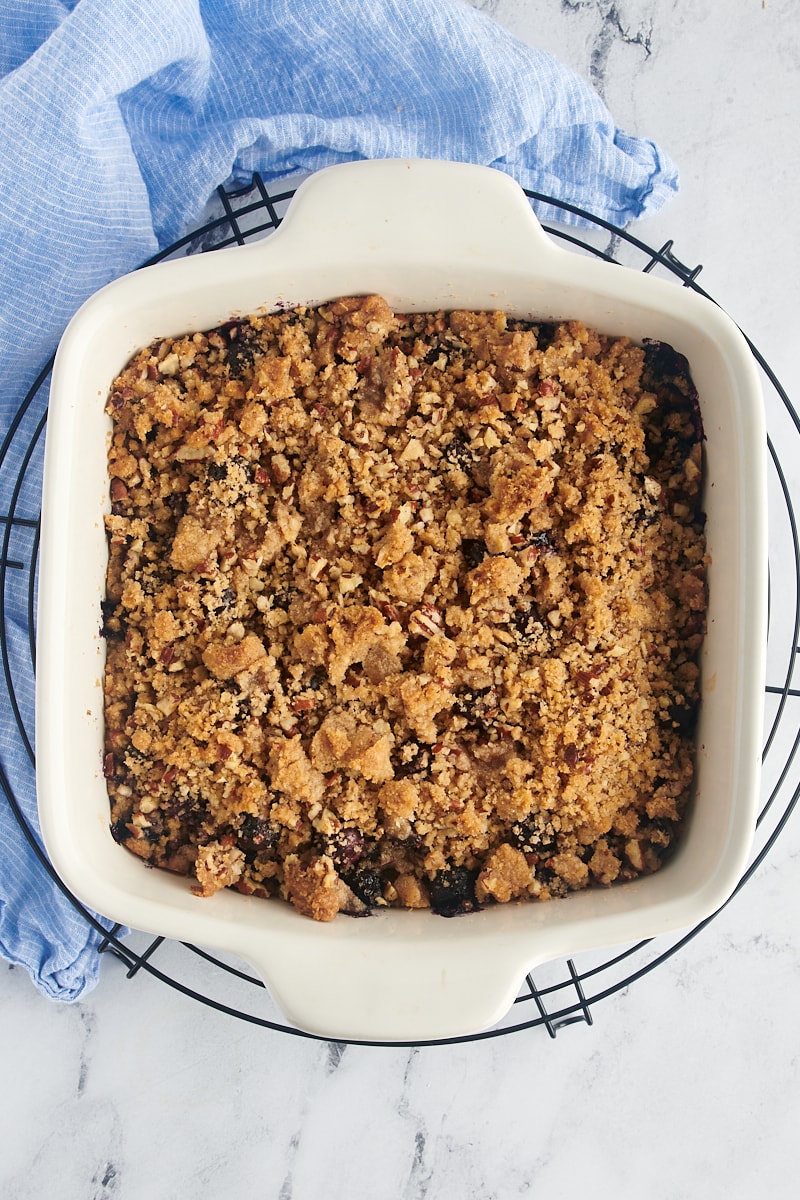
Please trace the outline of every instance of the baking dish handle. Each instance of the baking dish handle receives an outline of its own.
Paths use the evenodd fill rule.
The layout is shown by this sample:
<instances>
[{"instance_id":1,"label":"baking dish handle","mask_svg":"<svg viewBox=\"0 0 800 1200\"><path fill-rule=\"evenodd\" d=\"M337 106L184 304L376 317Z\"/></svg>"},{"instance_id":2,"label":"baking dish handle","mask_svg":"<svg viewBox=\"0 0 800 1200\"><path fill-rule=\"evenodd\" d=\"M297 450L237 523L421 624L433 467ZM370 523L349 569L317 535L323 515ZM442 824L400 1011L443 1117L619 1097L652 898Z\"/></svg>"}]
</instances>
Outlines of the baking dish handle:
<instances>
[{"instance_id":1,"label":"baking dish handle","mask_svg":"<svg viewBox=\"0 0 800 1200\"><path fill-rule=\"evenodd\" d=\"M260 245L274 254L281 245L288 251L292 242L302 244L304 257L313 255L322 263L334 252L337 259L365 255L402 262L408 259L444 264L485 262L523 270L542 265L542 260L565 257L540 226L521 187L509 176L496 169L469 164L423 159L359 160L326 168L308 178L300 185L279 231Z\"/></svg>"},{"instance_id":2,"label":"baking dish handle","mask_svg":"<svg viewBox=\"0 0 800 1200\"><path fill-rule=\"evenodd\" d=\"M294 913L289 926L265 935L251 926L238 950L260 975L279 1008L295 1026L314 1035L340 1040L416 1043L472 1034L496 1024L511 1008L527 972L562 950L558 937L537 912L531 914L538 933L524 941L524 950L512 915L493 910L470 915L457 923L433 917L428 911L373 914L366 930L363 922L341 917L331 924L319 925Z\"/></svg>"}]
</instances>

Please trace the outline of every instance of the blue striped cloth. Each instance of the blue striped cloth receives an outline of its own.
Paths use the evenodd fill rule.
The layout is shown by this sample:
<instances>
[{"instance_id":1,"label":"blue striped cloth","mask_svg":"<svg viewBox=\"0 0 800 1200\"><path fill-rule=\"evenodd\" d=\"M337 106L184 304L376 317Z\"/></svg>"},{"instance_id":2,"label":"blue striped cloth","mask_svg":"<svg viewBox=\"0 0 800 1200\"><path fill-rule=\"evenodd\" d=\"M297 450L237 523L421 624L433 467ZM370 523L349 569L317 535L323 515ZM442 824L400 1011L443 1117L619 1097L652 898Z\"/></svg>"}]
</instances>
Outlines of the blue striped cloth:
<instances>
[{"instance_id":1,"label":"blue striped cloth","mask_svg":"<svg viewBox=\"0 0 800 1200\"><path fill-rule=\"evenodd\" d=\"M659 208L677 190L677 171L657 145L622 133L599 98L579 77L550 56L518 42L483 13L454 0L203 0L0 0L0 436L6 435L25 395L72 313L89 294L170 243L193 224L218 183L247 180L257 170L268 180L356 158L429 157L491 164L532 189L567 200L621 225ZM8 804L0 796L0 953L25 967L47 995L73 1000L97 981L97 935L52 884L24 840ZM7 572L4 614L12 690L24 728L33 739L33 685L26 589ZM33 769L8 699L0 696L0 759L3 787L17 797L35 829ZM0 469L0 515L37 516L40 464L34 457L21 495L12 494L18 471L12 444Z\"/></svg>"}]
</instances>

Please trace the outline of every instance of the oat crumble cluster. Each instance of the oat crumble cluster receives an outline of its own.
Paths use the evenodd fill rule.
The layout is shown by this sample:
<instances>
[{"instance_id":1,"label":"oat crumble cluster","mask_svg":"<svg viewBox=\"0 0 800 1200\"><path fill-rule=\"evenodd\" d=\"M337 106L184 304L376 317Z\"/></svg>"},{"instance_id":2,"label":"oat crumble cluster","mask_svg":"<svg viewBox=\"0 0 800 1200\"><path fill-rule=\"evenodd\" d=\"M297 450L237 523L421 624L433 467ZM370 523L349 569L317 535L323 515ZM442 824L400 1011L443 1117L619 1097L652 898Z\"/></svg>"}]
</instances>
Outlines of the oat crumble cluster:
<instances>
[{"instance_id":1,"label":"oat crumble cluster","mask_svg":"<svg viewBox=\"0 0 800 1200\"><path fill-rule=\"evenodd\" d=\"M706 611L705 553L701 507L702 425L686 362L668 346L599 336L579 323L525 323L499 312L393 313L382 297L367 296L228 323L217 329L156 343L136 355L111 388L109 557L103 631L107 640L105 769L114 838L152 865L187 875L201 897L228 886L261 897L282 897L317 921L391 905L453 915L496 902L548 898L657 870L679 832L692 781L699 650Z\"/></svg>"}]
</instances>

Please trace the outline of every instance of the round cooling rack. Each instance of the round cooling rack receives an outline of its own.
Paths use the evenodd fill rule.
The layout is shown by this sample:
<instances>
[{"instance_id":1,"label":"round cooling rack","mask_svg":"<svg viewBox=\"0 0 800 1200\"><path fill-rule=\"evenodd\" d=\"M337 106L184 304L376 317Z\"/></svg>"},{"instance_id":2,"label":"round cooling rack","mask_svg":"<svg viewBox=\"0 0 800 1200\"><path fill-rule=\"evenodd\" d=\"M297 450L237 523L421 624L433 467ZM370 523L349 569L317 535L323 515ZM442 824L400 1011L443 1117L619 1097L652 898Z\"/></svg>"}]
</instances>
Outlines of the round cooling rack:
<instances>
[{"instance_id":1,"label":"round cooling rack","mask_svg":"<svg viewBox=\"0 0 800 1200\"><path fill-rule=\"evenodd\" d=\"M792 465L800 463L800 420L783 388L757 349L749 344L762 376L768 433L770 549L770 616L767 655L766 710L763 747L763 789L752 858L736 889L736 896L767 856L790 817L800 795L800 689L793 686L793 673L800 647L800 553L794 499L800 497L800 470ZM34 762L32 684L35 667L34 629L41 467L51 363L46 364L18 412L0 449L0 478L2 551L0 558L0 643L7 705L14 717L16 742L10 754L30 768ZM242 962L230 956L114 926L111 930L69 893L54 872L40 846L20 785L0 770L4 795L41 865L100 938L98 950L120 960L131 980L143 971L194 1000L252 1024L295 1036L315 1037L285 1023L262 984ZM511 1010L496 1027L476 1035L442 1040L439 1044L481 1040L543 1026L552 1038L567 1025L593 1022L593 1008L677 954L715 918L717 913L686 933L655 938L609 952L591 952L538 967L536 981L529 975ZM206 211L203 225L149 261L153 262L243 243L266 236L278 227L296 189L270 190L258 174L246 186L219 190ZM655 250L624 231L580 209L537 193L526 193L536 209L548 217L568 213L583 220L581 227L544 224L548 234L577 252L668 277L676 283L708 296L696 281L702 267L689 268L674 255L672 241ZM27 612L24 629L9 614Z\"/></svg>"}]
</instances>

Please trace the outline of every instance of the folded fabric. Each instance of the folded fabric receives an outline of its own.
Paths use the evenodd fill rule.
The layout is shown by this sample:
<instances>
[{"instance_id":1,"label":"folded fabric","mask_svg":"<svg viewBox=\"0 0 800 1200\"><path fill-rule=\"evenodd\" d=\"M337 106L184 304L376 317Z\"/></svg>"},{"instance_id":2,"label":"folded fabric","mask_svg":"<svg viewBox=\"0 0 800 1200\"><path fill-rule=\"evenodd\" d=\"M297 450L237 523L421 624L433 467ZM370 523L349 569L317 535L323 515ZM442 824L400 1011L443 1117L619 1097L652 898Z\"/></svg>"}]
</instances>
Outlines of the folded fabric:
<instances>
[{"instance_id":1,"label":"folded fabric","mask_svg":"<svg viewBox=\"0 0 800 1200\"><path fill-rule=\"evenodd\" d=\"M522 44L481 12L453 0L216 0L0 0L0 435L4 435L71 315L89 294L170 243L195 222L217 184L246 180L257 170L268 180L357 158L433 157L493 165L529 188L568 201L620 225L658 209L677 190L677 171L654 143L622 133L595 92L553 57ZM47 995L74 1000L97 981L97 933L50 880L23 836L8 803L0 798L0 953L25 967ZM4 605L5 634L17 713L0 697L0 761L3 787L17 799L30 826L36 831L34 771L16 718L33 742L33 674L26 589L8 573ZM19 495L13 441L0 450L0 515L37 520L40 452L32 458Z\"/></svg>"}]
</instances>

